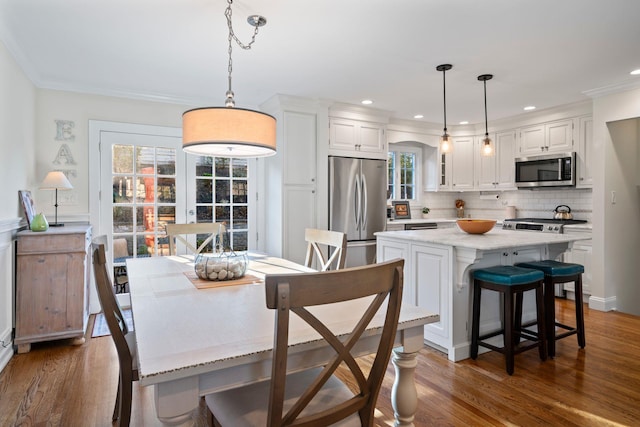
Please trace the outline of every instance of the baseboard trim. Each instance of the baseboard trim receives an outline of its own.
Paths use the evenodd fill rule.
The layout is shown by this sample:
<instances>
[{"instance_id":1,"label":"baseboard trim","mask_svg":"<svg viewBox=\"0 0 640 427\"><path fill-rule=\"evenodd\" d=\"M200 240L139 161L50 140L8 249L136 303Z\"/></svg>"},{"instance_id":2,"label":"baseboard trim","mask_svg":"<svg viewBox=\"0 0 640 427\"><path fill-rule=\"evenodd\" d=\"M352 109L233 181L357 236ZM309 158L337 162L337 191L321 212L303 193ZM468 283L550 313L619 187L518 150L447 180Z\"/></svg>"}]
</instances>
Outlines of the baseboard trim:
<instances>
[{"instance_id":1,"label":"baseboard trim","mask_svg":"<svg viewBox=\"0 0 640 427\"><path fill-rule=\"evenodd\" d=\"M606 298L602 298L593 296L590 296L588 302L589 300L589 308L601 311L612 311L616 310L617 303L617 299L615 296Z\"/></svg>"}]
</instances>

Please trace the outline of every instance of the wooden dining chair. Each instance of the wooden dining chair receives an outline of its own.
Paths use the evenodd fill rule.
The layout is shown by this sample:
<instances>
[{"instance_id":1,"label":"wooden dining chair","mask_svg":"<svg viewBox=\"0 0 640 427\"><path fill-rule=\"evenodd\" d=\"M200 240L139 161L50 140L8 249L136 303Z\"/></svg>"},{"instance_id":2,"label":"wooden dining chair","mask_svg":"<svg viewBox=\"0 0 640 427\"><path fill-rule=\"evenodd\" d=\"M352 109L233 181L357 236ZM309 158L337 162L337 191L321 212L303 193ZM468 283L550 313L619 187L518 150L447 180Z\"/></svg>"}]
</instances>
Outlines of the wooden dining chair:
<instances>
[{"instance_id":1,"label":"wooden dining chair","mask_svg":"<svg viewBox=\"0 0 640 427\"><path fill-rule=\"evenodd\" d=\"M404 260L400 259L383 263L334 271L296 274L266 275L265 282L267 308L274 310L275 320L274 347L270 380L208 395L204 398L216 422L223 427L260 426L276 427L293 425L326 426L330 425L349 426L372 426L374 422L374 411L381 384L388 364L396 333L402 298ZM315 330L336 353L325 366L287 375L288 341L292 313L303 321ZM337 336L313 313L316 306L357 299L371 296L370 303L350 333ZM374 361L368 376L361 370L352 351L376 313L385 318ZM355 393L333 373L340 364L348 366L347 382L357 389Z\"/></svg>"},{"instance_id":2,"label":"wooden dining chair","mask_svg":"<svg viewBox=\"0 0 640 427\"><path fill-rule=\"evenodd\" d=\"M109 330L117 351L119 362L119 381L112 421L117 421L117 425L127 427L130 423L132 398L132 382L138 380L138 373L135 335L134 331L129 330L121 310L117 302L108 272L106 253L106 236L97 236L92 242L93 262L96 285L100 302Z\"/></svg>"},{"instance_id":3,"label":"wooden dining chair","mask_svg":"<svg viewBox=\"0 0 640 427\"><path fill-rule=\"evenodd\" d=\"M346 257L347 245L346 234L341 232L307 228L305 231L305 240L308 244L305 260L306 267L312 267L315 256L320 267L319 271L336 270L344 268ZM327 257L323 251L328 251L329 256Z\"/></svg>"},{"instance_id":4,"label":"wooden dining chair","mask_svg":"<svg viewBox=\"0 0 640 427\"><path fill-rule=\"evenodd\" d=\"M192 223L188 224L166 224L166 232L169 242L169 255L177 255L176 246L176 242L179 241L184 244L191 254L196 255L203 251L210 242L216 243L216 237L225 232L226 228L224 224L220 223ZM197 242L197 235L206 235L201 244L197 246L188 241L188 235L196 235Z\"/></svg>"}]
</instances>

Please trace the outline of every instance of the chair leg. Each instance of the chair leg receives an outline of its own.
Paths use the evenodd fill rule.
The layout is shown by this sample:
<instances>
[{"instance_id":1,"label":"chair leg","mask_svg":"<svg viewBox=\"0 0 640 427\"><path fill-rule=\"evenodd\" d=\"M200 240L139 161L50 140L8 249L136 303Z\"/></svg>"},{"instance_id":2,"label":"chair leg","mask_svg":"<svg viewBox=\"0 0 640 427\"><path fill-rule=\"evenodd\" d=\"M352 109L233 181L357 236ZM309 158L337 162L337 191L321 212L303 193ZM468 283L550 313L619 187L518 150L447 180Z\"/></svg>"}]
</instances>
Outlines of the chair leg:
<instances>
[{"instance_id":1,"label":"chair leg","mask_svg":"<svg viewBox=\"0 0 640 427\"><path fill-rule=\"evenodd\" d=\"M478 341L479 333L480 313L481 291L481 287L474 281L473 305L472 322L472 336L470 353L470 357L475 360L478 355Z\"/></svg>"},{"instance_id":2,"label":"chair leg","mask_svg":"<svg viewBox=\"0 0 640 427\"><path fill-rule=\"evenodd\" d=\"M547 342L546 325L547 320L545 317L545 306L544 293L543 284L535 290L536 294L537 327L538 327L537 335L540 359L544 361L547 359L547 350L546 346Z\"/></svg>"},{"instance_id":3,"label":"chair leg","mask_svg":"<svg viewBox=\"0 0 640 427\"><path fill-rule=\"evenodd\" d=\"M131 371L126 372L122 372L122 378L121 403L120 419L118 425L121 427L129 427L130 423L131 414L132 396L132 384L133 380Z\"/></svg>"},{"instance_id":4,"label":"chair leg","mask_svg":"<svg viewBox=\"0 0 640 427\"><path fill-rule=\"evenodd\" d=\"M504 313L504 345L506 364L507 374L512 375L514 371L514 339L513 335L514 319L514 307L513 294L510 290L504 293L505 299L503 307Z\"/></svg>"},{"instance_id":5,"label":"chair leg","mask_svg":"<svg viewBox=\"0 0 640 427\"><path fill-rule=\"evenodd\" d=\"M112 421L114 422L120 418L120 407L121 407L120 403L121 391L122 383L120 375L118 377L118 382L117 393L114 407L114 411L112 417Z\"/></svg>"},{"instance_id":6,"label":"chair leg","mask_svg":"<svg viewBox=\"0 0 640 427\"><path fill-rule=\"evenodd\" d=\"M575 301L576 321L576 325L578 341L580 348L584 348L586 344L585 336L584 323L584 308L583 304L582 281L582 275L579 275L575 283Z\"/></svg>"}]
</instances>

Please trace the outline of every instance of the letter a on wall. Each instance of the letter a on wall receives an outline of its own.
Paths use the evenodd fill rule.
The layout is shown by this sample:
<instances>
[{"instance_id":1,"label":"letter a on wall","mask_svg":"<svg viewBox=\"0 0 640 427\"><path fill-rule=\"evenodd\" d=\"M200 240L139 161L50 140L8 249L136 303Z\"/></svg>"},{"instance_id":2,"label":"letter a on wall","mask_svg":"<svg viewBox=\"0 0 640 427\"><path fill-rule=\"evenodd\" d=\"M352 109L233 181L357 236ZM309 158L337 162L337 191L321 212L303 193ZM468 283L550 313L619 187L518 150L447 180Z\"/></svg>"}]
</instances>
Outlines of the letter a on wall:
<instances>
[{"instance_id":1,"label":"letter a on wall","mask_svg":"<svg viewBox=\"0 0 640 427\"><path fill-rule=\"evenodd\" d=\"M62 144L54 160L53 159L53 164L59 165L62 164L72 165L76 165L76 163L69 147L67 144Z\"/></svg>"}]
</instances>

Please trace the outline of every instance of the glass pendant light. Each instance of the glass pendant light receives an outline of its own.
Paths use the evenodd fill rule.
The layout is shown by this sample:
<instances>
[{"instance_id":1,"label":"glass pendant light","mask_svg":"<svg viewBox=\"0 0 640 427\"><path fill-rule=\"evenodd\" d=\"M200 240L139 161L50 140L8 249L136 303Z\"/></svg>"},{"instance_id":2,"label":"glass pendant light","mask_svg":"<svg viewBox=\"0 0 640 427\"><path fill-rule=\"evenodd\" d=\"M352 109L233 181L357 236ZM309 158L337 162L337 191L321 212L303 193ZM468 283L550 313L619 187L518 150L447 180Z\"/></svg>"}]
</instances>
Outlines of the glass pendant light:
<instances>
[{"instance_id":1,"label":"glass pendant light","mask_svg":"<svg viewBox=\"0 0 640 427\"><path fill-rule=\"evenodd\" d=\"M451 138L447 132L446 113L446 82L445 77L446 71L452 69L452 64L442 64L436 67L436 71L442 71L443 75L443 95L444 117L444 127L443 134L440 139L440 149L441 153L450 153L453 148Z\"/></svg>"},{"instance_id":2,"label":"glass pendant light","mask_svg":"<svg viewBox=\"0 0 640 427\"><path fill-rule=\"evenodd\" d=\"M478 80L483 82L484 86L484 101L485 123L485 137L483 140L481 151L482 156L492 156L495 154L495 150L491 140L488 133L487 109L486 86L486 81L492 79L494 75L488 74L485 74L478 76Z\"/></svg>"},{"instance_id":3,"label":"glass pendant light","mask_svg":"<svg viewBox=\"0 0 640 427\"><path fill-rule=\"evenodd\" d=\"M254 42L259 28L266 24L266 19L258 15L249 16L248 23L255 28L251 42L245 45L234 34L232 26L232 12L231 8L232 0L228 0L228 5L225 13L229 33L228 38L228 88L224 107L208 107L192 109L183 113L183 150L188 153L207 156L241 158L270 156L276 153L276 119L270 115L257 111L239 108L235 108L234 93L231 87L232 75L232 41L236 42L241 48L248 50Z\"/></svg>"}]
</instances>

